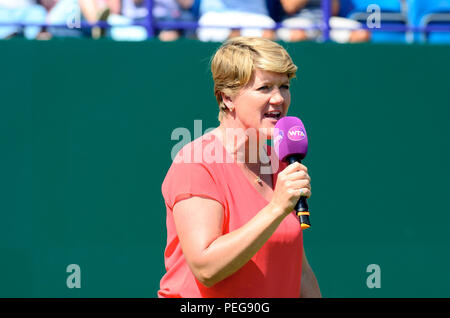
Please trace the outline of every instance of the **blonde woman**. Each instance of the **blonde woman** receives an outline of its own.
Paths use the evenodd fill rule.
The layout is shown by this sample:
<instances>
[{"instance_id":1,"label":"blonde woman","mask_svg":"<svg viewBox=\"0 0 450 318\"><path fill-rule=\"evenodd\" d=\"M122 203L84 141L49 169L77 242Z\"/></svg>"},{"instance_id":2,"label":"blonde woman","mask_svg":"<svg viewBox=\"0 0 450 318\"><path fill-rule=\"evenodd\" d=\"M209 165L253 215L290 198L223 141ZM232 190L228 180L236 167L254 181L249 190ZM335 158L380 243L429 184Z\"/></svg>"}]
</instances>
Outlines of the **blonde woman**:
<instances>
[{"instance_id":1,"label":"blonde woman","mask_svg":"<svg viewBox=\"0 0 450 318\"><path fill-rule=\"evenodd\" d=\"M266 144L278 119L286 115L290 104L289 82L295 75L297 68L284 48L270 40L254 37L236 37L225 42L216 52L211 62L211 67L216 98L219 106L219 126L182 148L174 159L162 185L162 191L167 210L167 245L164 253L166 272L160 283L159 297L321 297L318 283L305 255L299 221L292 210L301 195L311 196L310 178L306 167L298 162L288 166L280 165Z\"/></svg>"}]
</instances>

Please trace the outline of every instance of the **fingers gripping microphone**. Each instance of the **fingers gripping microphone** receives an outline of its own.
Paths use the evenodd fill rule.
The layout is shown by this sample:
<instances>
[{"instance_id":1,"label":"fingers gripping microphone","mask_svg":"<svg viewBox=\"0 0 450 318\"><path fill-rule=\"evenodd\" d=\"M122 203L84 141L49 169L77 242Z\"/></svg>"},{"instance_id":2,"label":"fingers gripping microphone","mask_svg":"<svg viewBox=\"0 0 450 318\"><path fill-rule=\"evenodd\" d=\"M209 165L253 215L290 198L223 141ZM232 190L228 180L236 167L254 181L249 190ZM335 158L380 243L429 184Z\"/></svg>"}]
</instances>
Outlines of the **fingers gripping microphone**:
<instances>
[{"instance_id":1,"label":"fingers gripping microphone","mask_svg":"<svg viewBox=\"0 0 450 318\"><path fill-rule=\"evenodd\" d=\"M275 152L280 160L291 164L295 162L301 162L305 157L307 153L308 143L306 131L302 122L298 117L287 116L280 119L275 126L273 139L274 141ZM309 214L309 210L306 196L301 196L294 208L300 220L302 230L310 227Z\"/></svg>"}]
</instances>

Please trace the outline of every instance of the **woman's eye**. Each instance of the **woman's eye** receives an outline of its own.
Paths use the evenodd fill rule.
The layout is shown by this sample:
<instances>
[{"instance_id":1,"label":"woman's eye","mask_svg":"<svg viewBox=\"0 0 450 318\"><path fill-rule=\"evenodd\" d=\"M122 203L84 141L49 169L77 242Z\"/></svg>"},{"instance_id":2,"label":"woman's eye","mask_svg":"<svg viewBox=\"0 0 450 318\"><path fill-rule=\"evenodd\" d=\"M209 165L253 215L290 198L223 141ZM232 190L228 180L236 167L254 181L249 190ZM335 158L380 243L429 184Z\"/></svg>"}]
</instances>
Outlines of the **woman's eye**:
<instances>
[{"instance_id":1,"label":"woman's eye","mask_svg":"<svg viewBox=\"0 0 450 318\"><path fill-rule=\"evenodd\" d=\"M266 86L262 86L257 89L260 90L260 91L269 89L269 86L265 85Z\"/></svg>"},{"instance_id":2,"label":"woman's eye","mask_svg":"<svg viewBox=\"0 0 450 318\"><path fill-rule=\"evenodd\" d=\"M289 89L289 85L282 85L281 88L285 89Z\"/></svg>"}]
</instances>

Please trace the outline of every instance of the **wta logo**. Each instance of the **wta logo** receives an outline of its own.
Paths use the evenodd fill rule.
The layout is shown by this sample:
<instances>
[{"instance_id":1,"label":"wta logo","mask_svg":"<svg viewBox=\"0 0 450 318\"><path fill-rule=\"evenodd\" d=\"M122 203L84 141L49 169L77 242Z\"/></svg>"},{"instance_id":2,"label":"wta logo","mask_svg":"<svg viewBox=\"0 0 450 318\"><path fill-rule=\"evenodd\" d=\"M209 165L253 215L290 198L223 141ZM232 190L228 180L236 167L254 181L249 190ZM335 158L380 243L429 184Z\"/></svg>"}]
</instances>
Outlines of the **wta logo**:
<instances>
[{"instance_id":1,"label":"wta logo","mask_svg":"<svg viewBox=\"0 0 450 318\"><path fill-rule=\"evenodd\" d=\"M282 140L284 136L284 135L283 131L277 128L275 128L274 133L276 136L274 142L275 145L279 145L279 144Z\"/></svg>"},{"instance_id":2,"label":"wta logo","mask_svg":"<svg viewBox=\"0 0 450 318\"><path fill-rule=\"evenodd\" d=\"M305 132L301 126L294 126L290 128L287 134L287 136L290 140L294 141L298 141L303 140L306 136Z\"/></svg>"}]
</instances>

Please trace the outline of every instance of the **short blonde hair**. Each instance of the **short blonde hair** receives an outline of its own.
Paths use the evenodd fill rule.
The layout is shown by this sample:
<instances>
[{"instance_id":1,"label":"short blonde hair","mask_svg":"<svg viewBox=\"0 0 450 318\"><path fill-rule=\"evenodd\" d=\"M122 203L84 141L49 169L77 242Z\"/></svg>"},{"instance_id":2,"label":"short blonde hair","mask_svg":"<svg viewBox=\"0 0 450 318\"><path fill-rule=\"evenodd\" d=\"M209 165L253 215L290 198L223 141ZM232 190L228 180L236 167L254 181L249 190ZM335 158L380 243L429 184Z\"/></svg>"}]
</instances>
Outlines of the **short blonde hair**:
<instances>
[{"instance_id":1,"label":"short blonde hair","mask_svg":"<svg viewBox=\"0 0 450 318\"><path fill-rule=\"evenodd\" d=\"M279 44L270 40L258 37L236 37L228 40L221 45L214 55L211 61L211 70L214 83L214 91L219 107L219 121L221 121L228 110L222 99L221 92L230 97L234 95L249 82L255 69L270 71L287 75L289 80L295 77L297 67L293 62L286 50Z\"/></svg>"}]
</instances>

